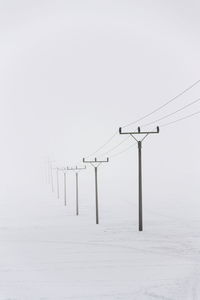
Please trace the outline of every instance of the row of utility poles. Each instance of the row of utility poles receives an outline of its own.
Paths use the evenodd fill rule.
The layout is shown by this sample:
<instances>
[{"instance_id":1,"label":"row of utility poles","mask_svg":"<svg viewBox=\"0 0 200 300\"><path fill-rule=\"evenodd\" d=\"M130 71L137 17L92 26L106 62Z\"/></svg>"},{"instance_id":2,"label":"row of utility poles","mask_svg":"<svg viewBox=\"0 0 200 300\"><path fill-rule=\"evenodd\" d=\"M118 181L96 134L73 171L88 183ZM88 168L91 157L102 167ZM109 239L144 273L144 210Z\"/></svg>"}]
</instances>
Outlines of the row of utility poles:
<instances>
[{"instance_id":1,"label":"row of utility poles","mask_svg":"<svg viewBox=\"0 0 200 300\"><path fill-rule=\"evenodd\" d=\"M142 182L142 146L143 142L149 135L154 134L159 134L159 127L156 128L156 131L141 131L140 127L137 128L137 131L123 132L121 126L119 129L119 134L124 134L132 136L137 143L138 147L138 227L139 231L143 231L143 215ZM86 166L82 167L77 167L79 166L73 167L59 168L57 167L53 168L54 161L48 161L48 175L47 173L48 181L52 187L52 191L54 192L53 170L56 170L57 193L57 197L60 198L59 174L59 170L63 172L64 188L64 205L67 206L66 193L67 193L66 174L69 171L75 171L76 181L76 214L78 217L79 213L79 172L86 169ZM98 168L101 164L110 162L108 157L106 160L99 160L96 158L93 160L87 160L83 157L83 163L89 164L94 167L95 181L95 208L96 224L99 224L99 209L98 188ZM141 136L140 139L137 137Z\"/></svg>"},{"instance_id":2,"label":"row of utility poles","mask_svg":"<svg viewBox=\"0 0 200 300\"><path fill-rule=\"evenodd\" d=\"M86 169L86 166L82 167L77 167L79 166L73 167L61 167L63 168L57 167L53 167L52 163L54 162L50 161L48 163L48 175L48 182L49 184L50 182L52 191L54 192L54 185L53 174L53 170L57 171L56 172L57 198L60 199L60 189L59 174L60 170L63 174L63 184L64 190L63 188L64 202L64 206L67 206L67 175L66 175L68 171L73 171L75 172L76 186L76 214L78 217L79 213L79 172Z\"/></svg>"},{"instance_id":3,"label":"row of utility poles","mask_svg":"<svg viewBox=\"0 0 200 300\"><path fill-rule=\"evenodd\" d=\"M73 167L63 167L61 168L57 167L53 167L53 162L49 160L48 165L49 165L48 169L49 169L48 173L50 174L48 182L51 183L53 193L55 191L54 190L53 170L56 170L57 193L57 197L59 200L60 196L60 192L59 175L59 171L63 172L63 180L64 193L63 191L64 199L64 205L67 206L67 188L66 177L67 179L66 173L69 171L75 171L76 185L76 214L78 217L79 213L79 172L86 169L86 166L82 167L77 167L79 166ZM94 158L96 159L90 161L86 161L84 157L82 162L91 164L94 168L95 172L95 202L96 220L96 224L99 224L99 213L98 192L98 173L97 171L99 166L103 163L109 162L109 159L105 160L97 160L97 158Z\"/></svg>"}]
</instances>

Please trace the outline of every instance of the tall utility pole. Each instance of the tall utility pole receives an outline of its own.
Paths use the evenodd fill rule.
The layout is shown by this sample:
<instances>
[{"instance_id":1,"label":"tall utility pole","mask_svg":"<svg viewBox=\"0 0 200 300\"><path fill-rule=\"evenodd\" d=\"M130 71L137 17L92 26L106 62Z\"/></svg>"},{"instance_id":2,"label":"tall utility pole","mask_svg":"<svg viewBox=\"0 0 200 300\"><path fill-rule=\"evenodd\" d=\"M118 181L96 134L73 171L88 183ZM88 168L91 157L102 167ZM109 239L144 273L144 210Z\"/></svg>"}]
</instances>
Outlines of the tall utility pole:
<instances>
[{"instance_id":1,"label":"tall utility pole","mask_svg":"<svg viewBox=\"0 0 200 300\"><path fill-rule=\"evenodd\" d=\"M89 163L94 167L95 173L95 196L96 212L96 224L99 224L99 215L98 198L98 176L97 172L98 168L102 163L106 163L109 162L109 158L106 159L108 160L100 161L102 160L97 160L97 158L93 159L95 160L90 161L86 161L84 157L83 159L84 164L85 163Z\"/></svg>"},{"instance_id":2,"label":"tall utility pole","mask_svg":"<svg viewBox=\"0 0 200 300\"><path fill-rule=\"evenodd\" d=\"M132 136L136 141L138 145L138 178L139 176L138 184L138 188L139 206L139 231L143 231L143 217L142 198L142 143L147 136L151 134L155 134L159 133L159 128L158 126L156 131L148 131L150 132L141 131L140 127L138 127L138 131L132 132L122 132L122 128L120 126L119 131L119 133L122 134L128 134ZM134 136L136 135L143 135L143 139L139 140Z\"/></svg>"},{"instance_id":3,"label":"tall utility pole","mask_svg":"<svg viewBox=\"0 0 200 300\"><path fill-rule=\"evenodd\" d=\"M75 171L76 179L76 214L78 217L79 213L79 188L78 190L79 184L78 185L79 181L79 171L87 169L86 168L86 166L82 167L83 168L79 167L75 166L77 167L74 168L70 167L72 168L67 167L67 170Z\"/></svg>"}]
</instances>

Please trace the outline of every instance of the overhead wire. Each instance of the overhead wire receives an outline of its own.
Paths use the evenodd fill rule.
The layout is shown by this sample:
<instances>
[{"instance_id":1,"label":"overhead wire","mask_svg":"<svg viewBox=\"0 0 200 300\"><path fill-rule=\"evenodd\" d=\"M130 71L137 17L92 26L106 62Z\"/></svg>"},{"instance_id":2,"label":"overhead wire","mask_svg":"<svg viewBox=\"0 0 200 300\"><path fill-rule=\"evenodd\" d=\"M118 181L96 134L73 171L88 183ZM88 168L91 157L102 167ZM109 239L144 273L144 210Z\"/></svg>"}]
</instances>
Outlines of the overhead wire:
<instances>
[{"instance_id":1,"label":"overhead wire","mask_svg":"<svg viewBox=\"0 0 200 300\"><path fill-rule=\"evenodd\" d=\"M144 119L158 111L165 107L172 102L176 100L176 99L184 94L195 86L199 83L200 83L200 80L198 80L191 85L180 93L168 101L164 104L160 106L156 109L150 113L135 121L130 123L129 124L122 127L123 128L138 122ZM142 125L142 127L148 126L165 119L187 108L195 104L200 101L200 98L197 99L186 105L175 111L160 118L151 122ZM117 148L117 147L121 145L121 143L118 144L105 153L103 154L106 154ZM120 151L119 154L124 152L125 151ZM127 150L131 148L132 147L128 148L127 149ZM111 155L110 157L112 157ZM124 143L124 140L123 141Z\"/></svg>"},{"instance_id":2,"label":"overhead wire","mask_svg":"<svg viewBox=\"0 0 200 300\"><path fill-rule=\"evenodd\" d=\"M189 103L177 110L156 120L143 125L141 126L143 127L151 125L157 122L165 119L193 105L200 101L200 98L197 99ZM160 127L164 127L178 122L186 119L196 115L199 114L200 114L200 111L197 111L197 112L190 114L186 116L173 121L167 123L160 126ZM130 146L119 152L115 154L110 156L112 158L116 156L120 155L127 151L136 145L136 142L135 144ZM118 148L116 146L110 150ZM124 143L124 140L123 141Z\"/></svg>"},{"instance_id":3,"label":"overhead wire","mask_svg":"<svg viewBox=\"0 0 200 300\"><path fill-rule=\"evenodd\" d=\"M197 111L197 112L187 115L186 116L175 120L164 124L161 124L160 127L166 127L173 124L184 120L192 117L196 115L200 114L200 111ZM123 150L112 155L110 155L110 158L113 158L118 156L124 153L129 151L129 150L137 145L136 141L135 143L124 149ZM126 140L129 138L127 138L123 140L120 144L122 144ZM117 148L116 146L109 150L113 150ZM106 154L108 153L105 153L102 155Z\"/></svg>"},{"instance_id":4,"label":"overhead wire","mask_svg":"<svg viewBox=\"0 0 200 300\"><path fill-rule=\"evenodd\" d=\"M104 148L105 146L111 142L118 133L118 131L116 131L105 143L96 150L95 151L91 153L87 156L84 158L88 158L93 155L94 155Z\"/></svg>"},{"instance_id":5,"label":"overhead wire","mask_svg":"<svg viewBox=\"0 0 200 300\"><path fill-rule=\"evenodd\" d=\"M180 97L190 90L198 84L200 83L200 79L199 79L192 84L181 92L172 98L170 99L165 103L161 105L149 113L134 121L122 126L122 128L124 128L137 123L145 119L150 116L159 111L168 105L173 102ZM115 131L113 135L102 145L93 152L86 156L86 158L89 158L91 156L96 154L106 146L117 136L118 132L119 131ZM142 126L145 126L150 125L158 121L160 121L184 109L199 101L199 98L192 103L185 106L175 112L172 113L159 119L149 123ZM123 141L119 143L112 148L107 151L101 155L101 156L109 153L119 147L125 140L123 140Z\"/></svg>"},{"instance_id":6,"label":"overhead wire","mask_svg":"<svg viewBox=\"0 0 200 300\"><path fill-rule=\"evenodd\" d=\"M107 151L100 155L100 157L101 157L111 152L117 148L122 144L129 139L129 136L125 138L119 143Z\"/></svg>"},{"instance_id":7,"label":"overhead wire","mask_svg":"<svg viewBox=\"0 0 200 300\"><path fill-rule=\"evenodd\" d=\"M138 119L127 124L121 127L124 128L137 123L145 119L150 116L159 111L163 108L165 107L176 100L178 98L190 90L195 86L200 83L200 79L198 80L191 85L175 96L169 100L165 103L161 105L160 106L149 113L143 116Z\"/></svg>"},{"instance_id":8,"label":"overhead wire","mask_svg":"<svg viewBox=\"0 0 200 300\"><path fill-rule=\"evenodd\" d=\"M132 148L136 146L136 142L133 142L133 144L121 151L116 153L116 154L111 155L110 158L113 158L122 154L126 152Z\"/></svg>"},{"instance_id":9,"label":"overhead wire","mask_svg":"<svg viewBox=\"0 0 200 300\"><path fill-rule=\"evenodd\" d=\"M164 124L162 124L158 127L166 127L171 125L175 123L177 123L184 120L192 117L196 115L200 114L200 110L198 111L193 113L185 116L181 118L175 120ZM136 146L137 143L135 142L134 144L128 147L121 151L116 153L116 154L110 156L110 158L113 158L122 154L128 151L132 148Z\"/></svg>"},{"instance_id":10,"label":"overhead wire","mask_svg":"<svg viewBox=\"0 0 200 300\"><path fill-rule=\"evenodd\" d=\"M146 127L150 125L154 124L160 121L170 117L171 116L172 116L181 111L182 111L187 108L199 102L200 100L200 98L197 99L185 105L179 109L162 117L151 122L147 123L143 125L140 126L142 127Z\"/></svg>"},{"instance_id":11,"label":"overhead wire","mask_svg":"<svg viewBox=\"0 0 200 300\"><path fill-rule=\"evenodd\" d=\"M170 125L184 120L194 116L200 114L200 111L196 111L198 112L195 112L191 114L187 115L183 117L167 123L159 125L161 126L159 127L165 127Z\"/></svg>"},{"instance_id":12,"label":"overhead wire","mask_svg":"<svg viewBox=\"0 0 200 300\"><path fill-rule=\"evenodd\" d=\"M179 122L183 121L199 114L200 114L200 110L195 112L178 119L175 120L167 123L162 124L158 127L166 127ZM112 158L113 158L118 156L128 151L132 148L136 146L137 144L135 141L133 144L121 151L114 154L109 157ZM117 147L123 143L127 140L128 140L128 138L127 136L124 140L114 147L112 148L108 151L101 155L101 156L110 152L117 148ZM197 99L189 104L192 105L191 103L197 102L198 99ZM187 107L189 105L188 103ZM183 109L182 107L181 111ZM173 115L175 113L174 111ZM80 162L82 162L81 160ZM115 134L116 136L116 133Z\"/></svg>"}]
</instances>

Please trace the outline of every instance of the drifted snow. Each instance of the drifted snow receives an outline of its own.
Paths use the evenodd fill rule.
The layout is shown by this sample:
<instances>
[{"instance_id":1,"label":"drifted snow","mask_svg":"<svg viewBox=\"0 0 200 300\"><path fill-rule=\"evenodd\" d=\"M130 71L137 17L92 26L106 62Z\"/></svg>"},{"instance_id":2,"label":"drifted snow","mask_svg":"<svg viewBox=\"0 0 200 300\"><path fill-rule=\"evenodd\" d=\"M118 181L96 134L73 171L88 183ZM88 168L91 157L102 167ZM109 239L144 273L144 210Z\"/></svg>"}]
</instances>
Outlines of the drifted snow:
<instances>
[{"instance_id":1,"label":"drifted snow","mask_svg":"<svg viewBox=\"0 0 200 300\"><path fill-rule=\"evenodd\" d=\"M129 213L123 211L123 207L116 209L114 214L109 207L101 207L101 223L98 227L95 224L93 207L83 204L83 198L80 204L81 215L77 218L74 214L73 198L69 201L68 207L64 208L62 199L58 200L55 196L48 191L44 191L42 195L35 195L35 205L26 195L22 196L20 213L19 203L14 205L11 200L2 202L0 213L1 224L0 231L0 300L62 300L66 299L89 300L109 300L114 299L131 300L135 299L142 300L150 299L185 300L200 299L200 289L199 285L200 275L200 230L198 221L190 222L166 216L162 214L153 215L152 211L146 212L145 230L142 234L137 231L137 221L135 217L135 208L128 202Z\"/></svg>"}]
</instances>

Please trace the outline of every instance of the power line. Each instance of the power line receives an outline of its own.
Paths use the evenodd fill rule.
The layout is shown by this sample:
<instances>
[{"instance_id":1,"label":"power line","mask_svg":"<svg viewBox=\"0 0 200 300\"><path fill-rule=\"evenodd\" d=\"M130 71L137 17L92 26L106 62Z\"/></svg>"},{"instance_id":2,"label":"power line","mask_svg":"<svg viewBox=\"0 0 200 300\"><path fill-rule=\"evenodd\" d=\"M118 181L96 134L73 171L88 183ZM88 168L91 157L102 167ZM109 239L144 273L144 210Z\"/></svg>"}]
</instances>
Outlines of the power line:
<instances>
[{"instance_id":1,"label":"power line","mask_svg":"<svg viewBox=\"0 0 200 300\"><path fill-rule=\"evenodd\" d=\"M180 118L168 123L166 123L162 125L159 126L161 127L166 127L170 125L184 120L192 117L196 115L200 114L200 111L197 111L197 112L187 115L184 117ZM119 152L117 152L117 153L110 156L110 158L113 158L118 156L128 151L132 148L136 146L136 143L132 145Z\"/></svg>"},{"instance_id":2,"label":"power line","mask_svg":"<svg viewBox=\"0 0 200 300\"><path fill-rule=\"evenodd\" d=\"M114 138L118 133L118 131L116 131L105 143L92 153L85 157L85 158L89 158L89 157L94 155L102 149L108 144L112 141L111 140L115 139Z\"/></svg>"},{"instance_id":3,"label":"power line","mask_svg":"<svg viewBox=\"0 0 200 300\"><path fill-rule=\"evenodd\" d=\"M100 155L100 157L101 157L111 152L117 148L122 144L129 139L129 136L124 139L119 143L107 151Z\"/></svg>"},{"instance_id":4,"label":"power line","mask_svg":"<svg viewBox=\"0 0 200 300\"><path fill-rule=\"evenodd\" d=\"M111 155L110 158L112 158L120 155L126 152L137 145L135 142L134 144L133 144L130 146L121 151L116 153L116 154Z\"/></svg>"},{"instance_id":5,"label":"power line","mask_svg":"<svg viewBox=\"0 0 200 300\"><path fill-rule=\"evenodd\" d=\"M195 104L200 101L200 98L197 99L184 106L177 110L162 117L151 122L147 123L141 126L144 127L151 125L167 118L187 108Z\"/></svg>"},{"instance_id":6,"label":"power line","mask_svg":"<svg viewBox=\"0 0 200 300\"><path fill-rule=\"evenodd\" d=\"M166 123L162 125L159 126L161 127L165 127L178 122L181 121L182 121L189 118L194 116L198 114L200 114L200 111L197 111L197 112L187 115L186 116L181 118L168 123Z\"/></svg>"},{"instance_id":7,"label":"power line","mask_svg":"<svg viewBox=\"0 0 200 300\"><path fill-rule=\"evenodd\" d=\"M164 125L160 125L160 127L165 127L172 124L179 122L194 116L198 114L200 114L200 111L196 111L198 112L193 113L181 118L171 122L163 124ZM136 142L135 144L128 147L121 151L116 153L117 154L110 155L110 158L113 158L118 156L126 152L132 148L136 146ZM194 101L193 102L187 105L187 107L193 104L192 103L194 104L194 102L200 101L200 99L198 99ZM150 125L153 123L151 123L143 125L144 126ZM169 115L175 114L175 112L174 112L171 114ZM167 116L163 117L163 119L166 118L166 117ZM179 111L183 109L182 107ZM162 118L160 119L158 120L161 120ZM124 139L123 143L125 141Z\"/></svg>"},{"instance_id":8,"label":"power line","mask_svg":"<svg viewBox=\"0 0 200 300\"><path fill-rule=\"evenodd\" d=\"M173 102L178 98L190 90L199 83L200 83L200 79L199 79L187 88L178 94L174 97L169 100L165 103L160 106L149 113L138 119L123 126L122 128L124 128L137 123L152 115L168 105Z\"/></svg>"},{"instance_id":9,"label":"power line","mask_svg":"<svg viewBox=\"0 0 200 300\"><path fill-rule=\"evenodd\" d=\"M147 123L141 126L144 127L145 127L153 124L157 122L165 119L187 108L195 104L200 101L200 98L199 98L171 113L164 116L163 117L151 122ZM104 156L104 155L108 154L119 147L122 144L127 140L130 138L128 137L127 137L119 143L107 151L100 155L100 157ZM172 124L190 117L199 113L199 112L192 114L186 117L181 118L177 120L170 122L164 125L159 126L162 127ZM122 154L127 151L133 147L133 145L129 146L131 147L126 148L123 150L115 154L110 156L112 158ZM109 143L110 140L114 138L115 135L116 137L116 133L104 144L104 145ZM104 146L100 147L103 148L103 147ZM99 149L100 151L100 148Z\"/></svg>"},{"instance_id":10,"label":"power line","mask_svg":"<svg viewBox=\"0 0 200 300\"><path fill-rule=\"evenodd\" d=\"M127 127L136 123L143 120L148 117L159 111L163 108L165 107L190 90L199 83L200 83L200 79L199 79L187 88L178 94L174 97L172 98L162 105L155 109L151 112L138 119L135 121L131 122L127 124L122 127L123 128ZM94 155L104 148L107 145L111 142L118 133L118 131L115 131L113 135L102 145L93 152L84 158L89 158L89 157ZM116 147L117 149L117 146Z\"/></svg>"}]
</instances>

